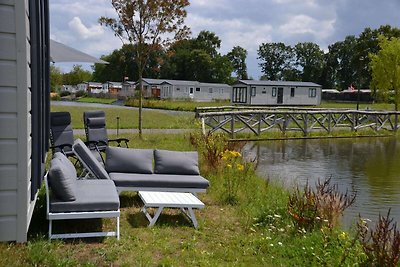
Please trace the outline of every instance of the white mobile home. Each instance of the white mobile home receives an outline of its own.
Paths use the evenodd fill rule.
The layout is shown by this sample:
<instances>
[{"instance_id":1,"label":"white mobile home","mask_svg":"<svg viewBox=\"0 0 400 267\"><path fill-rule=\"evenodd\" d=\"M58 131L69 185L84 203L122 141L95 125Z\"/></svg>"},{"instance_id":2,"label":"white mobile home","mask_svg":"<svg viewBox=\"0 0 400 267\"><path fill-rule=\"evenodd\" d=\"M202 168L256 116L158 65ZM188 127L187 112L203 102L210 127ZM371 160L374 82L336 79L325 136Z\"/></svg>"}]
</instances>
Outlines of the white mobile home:
<instances>
[{"instance_id":1,"label":"white mobile home","mask_svg":"<svg viewBox=\"0 0 400 267\"><path fill-rule=\"evenodd\" d=\"M32 214L45 169L45 157L48 147L49 99L49 27L48 0L7 0L0 2L0 241L10 241L25 242Z\"/></svg>"},{"instance_id":2,"label":"white mobile home","mask_svg":"<svg viewBox=\"0 0 400 267\"><path fill-rule=\"evenodd\" d=\"M131 97L135 95L136 82L132 81L126 81L122 83L122 87L121 90L118 95L121 98L126 98Z\"/></svg>"},{"instance_id":3,"label":"white mobile home","mask_svg":"<svg viewBox=\"0 0 400 267\"><path fill-rule=\"evenodd\" d=\"M105 83L103 83L103 92L107 93L112 96L118 96L122 88L122 83L120 82L116 82L108 81Z\"/></svg>"},{"instance_id":4,"label":"white mobile home","mask_svg":"<svg viewBox=\"0 0 400 267\"><path fill-rule=\"evenodd\" d=\"M231 99L232 91L232 87L226 84L214 83L199 83L196 87L193 95L193 99L197 101L203 101L224 100L229 100Z\"/></svg>"},{"instance_id":5,"label":"white mobile home","mask_svg":"<svg viewBox=\"0 0 400 267\"><path fill-rule=\"evenodd\" d=\"M160 98L161 90L161 84L165 81L161 79L157 79L143 78L142 80L143 92L143 96L146 98L152 97L156 98Z\"/></svg>"},{"instance_id":6,"label":"white mobile home","mask_svg":"<svg viewBox=\"0 0 400 267\"><path fill-rule=\"evenodd\" d=\"M231 102L235 104L254 105L319 105L321 102L321 85L310 82L284 81L266 81L244 80L239 80L233 85Z\"/></svg>"},{"instance_id":7,"label":"white mobile home","mask_svg":"<svg viewBox=\"0 0 400 267\"><path fill-rule=\"evenodd\" d=\"M199 82L195 81L173 80L164 80L161 84L160 98L163 99L192 99L194 98L194 94L195 88L199 88Z\"/></svg>"}]
</instances>

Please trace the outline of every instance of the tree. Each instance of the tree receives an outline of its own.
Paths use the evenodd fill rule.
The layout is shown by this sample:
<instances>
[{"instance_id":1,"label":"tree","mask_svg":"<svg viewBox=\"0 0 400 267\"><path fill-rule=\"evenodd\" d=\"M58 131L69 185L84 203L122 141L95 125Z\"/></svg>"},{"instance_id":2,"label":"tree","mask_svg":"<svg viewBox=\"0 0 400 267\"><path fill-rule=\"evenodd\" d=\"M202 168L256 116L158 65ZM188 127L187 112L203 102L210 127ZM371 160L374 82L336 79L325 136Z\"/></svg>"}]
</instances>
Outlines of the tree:
<instances>
[{"instance_id":1,"label":"tree","mask_svg":"<svg viewBox=\"0 0 400 267\"><path fill-rule=\"evenodd\" d=\"M263 43L259 46L258 53L258 58L264 62L258 64L262 69L264 78L271 80L280 80L284 78L284 72L292 68L293 53L293 49L289 46L287 46L283 43L279 42L280 43Z\"/></svg>"},{"instance_id":2,"label":"tree","mask_svg":"<svg viewBox=\"0 0 400 267\"><path fill-rule=\"evenodd\" d=\"M220 46L221 42L218 36L211 32L205 31L201 31L197 37L185 40L180 40L172 44L165 54L164 61L161 67L161 77L163 78L185 80L196 80L202 82L207 82L230 83L231 81L232 65L226 56L221 55L217 50Z\"/></svg>"},{"instance_id":3,"label":"tree","mask_svg":"<svg viewBox=\"0 0 400 267\"><path fill-rule=\"evenodd\" d=\"M102 56L101 58L110 64L95 64L93 70L93 80L103 83L107 81L123 81L125 76L129 78L129 79L134 81L138 80L138 74L137 65L135 59L136 51L135 53L136 46L129 44L125 44L119 49L117 49L108 55ZM143 71L143 77L152 78L159 78L160 66L160 60L158 60L162 57L163 51L160 49L151 50L148 61Z\"/></svg>"},{"instance_id":4,"label":"tree","mask_svg":"<svg viewBox=\"0 0 400 267\"><path fill-rule=\"evenodd\" d=\"M305 42L303 43L299 43L295 45L294 50L296 57L296 65L301 67L300 75L301 81L310 82L319 82L321 76L324 63L324 53L317 44L309 42Z\"/></svg>"},{"instance_id":5,"label":"tree","mask_svg":"<svg viewBox=\"0 0 400 267\"><path fill-rule=\"evenodd\" d=\"M64 84L76 85L80 83L90 81L92 77L92 73L89 71L83 69L81 65L74 65L72 70L69 72L64 74L63 78Z\"/></svg>"},{"instance_id":6,"label":"tree","mask_svg":"<svg viewBox=\"0 0 400 267\"><path fill-rule=\"evenodd\" d=\"M60 68L57 67L53 65L50 65L50 84L51 92L55 92L60 90L60 89L63 84L63 75L60 69Z\"/></svg>"},{"instance_id":7,"label":"tree","mask_svg":"<svg viewBox=\"0 0 400 267\"><path fill-rule=\"evenodd\" d=\"M247 80L248 78L246 60L247 54L247 50L239 46L235 46L227 55L228 59L231 61L234 71L236 74L238 79Z\"/></svg>"},{"instance_id":8,"label":"tree","mask_svg":"<svg viewBox=\"0 0 400 267\"><path fill-rule=\"evenodd\" d=\"M142 82L143 72L152 51L162 46L168 45L171 40L177 40L185 38L189 33L189 29L184 24L184 19L187 14L185 9L189 4L189 0L112 0L112 5L119 18L100 17L99 23L111 29L114 33L123 43L127 42L136 46L136 53L135 60L138 68L139 86L139 136L142 136Z\"/></svg>"},{"instance_id":9,"label":"tree","mask_svg":"<svg viewBox=\"0 0 400 267\"><path fill-rule=\"evenodd\" d=\"M398 105L400 102L400 38L392 38L389 40L383 36L379 36L379 43L380 51L375 54L370 54L371 61L370 66L372 71L372 75L371 88L375 89L377 94L384 99L386 99L392 90L394 94L394 102L396 112L398 109Z\"/></svg>"}]
</instances>

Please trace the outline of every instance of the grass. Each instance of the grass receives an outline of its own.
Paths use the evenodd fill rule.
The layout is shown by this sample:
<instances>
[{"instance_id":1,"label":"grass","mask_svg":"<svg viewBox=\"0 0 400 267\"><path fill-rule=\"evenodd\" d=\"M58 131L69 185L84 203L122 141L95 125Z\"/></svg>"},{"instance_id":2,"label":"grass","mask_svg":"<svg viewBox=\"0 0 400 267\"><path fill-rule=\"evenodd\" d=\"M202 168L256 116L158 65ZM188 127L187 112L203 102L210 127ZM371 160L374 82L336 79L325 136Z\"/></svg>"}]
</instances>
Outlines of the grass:
<instances>
[{"instance_id":1,"label":"grass","mask_svg":"<svg viewBox=\"0 0 400 267\"><path fill-rule=\"evenodd\" d=\"M178 129L195 128L194 118L194 114L168 114L164 112L144 110L143 113L143 129ZM127 109L109 107L111 108L102 108L106 114L106 124L108 129L117 129L117 117L119 117L119 129L127 129L138 128L138 111ZM72 123L72 127L75 129L81 129L84 127L83 120L83 111L95 110L100 108L82 107L55 106L51 106L51 111L67 111L71 113Z\"/></svg>"},{"instance_id":2,"label":"grass","mask_svg":"<svg viewBox=\"0 0 400 267\"><path fill-rule=\"evenodd\" d=\"M143 107L147 108L162 109L170 110L185 111L195 111L195 107L206 107L225 106L229 106L231 105L230 101L223 101L201 102L196 102L189 100L176 101L170 100L153 100L149 99L147 100L143 100ZM139 107L138 99L131 99L126 102L127 107L128 106Z\"/></svg>"},{"instance_id":3,"label":"grass","mask_svg":"<svg viewBox=\"0 0 400 267\"><path fill-rule=\"evenodd\" d=\"M203 163L202 174L210 180L211 186L207 193L199 194L199 198L206 204L205 208L196 212L200 227L196 231L180 213L175 210L165 210L154 228L147 228L148 221L140 211L141 202L135 193L125 193L121 195L121 239L119 243L115 238L97 239L80 239L68 241L56 241L48 242L46 237L47 225L45 218L43 189L41 192L31 224L29 242L25 244L0 243L0 266L69 266L73 265L94 266L189 266L193 265L202 266L321 266L358 265L363 256L358 245L351 242L351 235L338 229L331 232L320 230L309 232L297 231L286 212L288 192L280 186L259 178L254 173L245 177L238 193L239 199L236 205L228 205L220 199L225 185L218 176L204 169ZM149 134L140 139L135 135L123 135L131 139L130 146L140 148L153 148L179 150L193 150L186 134L171 135ZM114 226L114 221L105 219L101 221L77 221L70 224L60 222L56 224L56 228L66 228L99 227L110 228Z\"/></svg>"},{"instance_id":4,"label":"grass","mask_svg":"<svg viewBox=\"0 0 400 267\"><path fill-rule=\"evenodd\" d=\"M342 102L327 101L323 101L318 107L321 108L337 108L352 109L356 109L357 105L356 103ZM394 110L395 107L394 104L382 103L360 103L359 105L359 109L362 110L368 109L377 110Z\"/></svg>"},{"instance_id":5,"label":"grass","mask_svg":"<svg viewBox=\"0 0 400 267\"><path fill-rule=\"evenodd\" d=\"M117 100L113 98L106 98L88 97L82 97L78 99L77 102L93 103L110 104L111 104L115 102Z\"/></svg>"}]
</instances>

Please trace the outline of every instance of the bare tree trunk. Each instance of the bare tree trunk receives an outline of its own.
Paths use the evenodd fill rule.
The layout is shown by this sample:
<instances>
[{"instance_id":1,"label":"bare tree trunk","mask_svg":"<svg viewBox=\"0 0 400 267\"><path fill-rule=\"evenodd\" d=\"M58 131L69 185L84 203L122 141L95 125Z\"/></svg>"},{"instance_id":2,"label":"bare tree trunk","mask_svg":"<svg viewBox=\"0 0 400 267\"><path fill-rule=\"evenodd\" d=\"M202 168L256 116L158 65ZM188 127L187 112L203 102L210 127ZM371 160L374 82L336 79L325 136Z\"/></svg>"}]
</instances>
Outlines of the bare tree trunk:
<instances>
[{"instance_id":1,"label":"bare tree trunk","mask_svg":"<svg viewBox=\"0 0 400 267\"><path fill-rule=\"evenodd\" d=\"M142 79L142 73L140 73L139 76L139 118L138 123L139 137L142 138L142 114L143 100Z\"/></svg>"}]
</instances>

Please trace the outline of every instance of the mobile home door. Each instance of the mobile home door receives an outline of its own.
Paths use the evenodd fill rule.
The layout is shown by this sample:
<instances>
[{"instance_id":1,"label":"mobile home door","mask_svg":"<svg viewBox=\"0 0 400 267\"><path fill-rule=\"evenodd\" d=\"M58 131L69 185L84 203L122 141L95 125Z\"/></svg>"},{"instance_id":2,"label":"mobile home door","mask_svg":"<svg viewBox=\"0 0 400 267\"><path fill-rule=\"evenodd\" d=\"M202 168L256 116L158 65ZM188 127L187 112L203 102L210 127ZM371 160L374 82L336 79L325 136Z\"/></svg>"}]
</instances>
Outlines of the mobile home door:
<instances>
[{"instance_id":1,"label":"mobile home door","mask_svg":"<svg viewBox=\"0 0 400 267\"><path fill-rule=\"evenodd\" d=\"M283 102L283 88L278 88L277 100L277 104L282 104Z\"/></svg>"}]
</instances>

